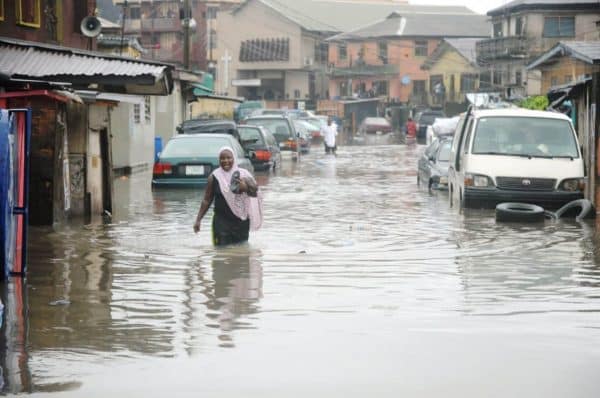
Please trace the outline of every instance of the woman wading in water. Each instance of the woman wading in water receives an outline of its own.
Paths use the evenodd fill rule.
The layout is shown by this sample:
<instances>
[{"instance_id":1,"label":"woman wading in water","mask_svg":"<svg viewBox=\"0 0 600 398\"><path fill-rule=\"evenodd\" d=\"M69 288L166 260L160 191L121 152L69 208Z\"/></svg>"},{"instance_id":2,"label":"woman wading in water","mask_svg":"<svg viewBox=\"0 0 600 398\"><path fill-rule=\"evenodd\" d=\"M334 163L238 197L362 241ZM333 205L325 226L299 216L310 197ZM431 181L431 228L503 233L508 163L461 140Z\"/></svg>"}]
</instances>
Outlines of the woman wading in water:
<instances>
[{"instance_id":1,"label":"woman wading in water","mask_svg":"<svg viewBox=\"0 0 600 398\"><path fill-rule=\"evenodd\" d=\"M214 199L214 214L212 225L213 244L218 246L244 242L248 240L249 231L259 229L263 222L262 207L262 195L259 191L256 182L251 173L244 169L238 168L236 163L233 149L229 147L224 147L219 150L219 161L220 167L209 176L204 196L193 228L196 233L200 230L201 221Z\"/></svg>"}]
</instances>

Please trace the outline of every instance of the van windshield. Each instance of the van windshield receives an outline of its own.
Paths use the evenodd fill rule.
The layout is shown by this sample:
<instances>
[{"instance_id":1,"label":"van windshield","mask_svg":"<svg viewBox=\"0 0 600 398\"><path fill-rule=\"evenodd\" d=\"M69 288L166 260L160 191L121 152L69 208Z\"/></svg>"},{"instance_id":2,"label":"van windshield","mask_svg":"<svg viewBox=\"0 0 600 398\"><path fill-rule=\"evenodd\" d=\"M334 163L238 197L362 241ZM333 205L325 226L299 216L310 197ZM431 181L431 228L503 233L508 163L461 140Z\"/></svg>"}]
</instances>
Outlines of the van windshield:
<instances>
[{"instance_id":1,"label":"van windshield","mask_svg":"<svg viewBox=\"0 0 600 398\"><path fill-rule=\"evenodd\" d=\"M578 158L579 154L574 134L569 121L551 118L529 117L486 117L478 120L471 152L475 154L489 154L543 157L561 157Z\"/></svg>"},{"instance_id":2,"label":"van windshield","mask_svg":"<svg viewBox=\"0 0 600 398\"><path fill-rule=\"evenodd\" d=\"M276 118L272 119L268 119L252 118L247 120L247 125L253 125L262 126L268 129L275 137L278 143L283 142L291 138L293 138L293 134L288 123L286 119L278 119Z\"/></svg>"}]
</instances>

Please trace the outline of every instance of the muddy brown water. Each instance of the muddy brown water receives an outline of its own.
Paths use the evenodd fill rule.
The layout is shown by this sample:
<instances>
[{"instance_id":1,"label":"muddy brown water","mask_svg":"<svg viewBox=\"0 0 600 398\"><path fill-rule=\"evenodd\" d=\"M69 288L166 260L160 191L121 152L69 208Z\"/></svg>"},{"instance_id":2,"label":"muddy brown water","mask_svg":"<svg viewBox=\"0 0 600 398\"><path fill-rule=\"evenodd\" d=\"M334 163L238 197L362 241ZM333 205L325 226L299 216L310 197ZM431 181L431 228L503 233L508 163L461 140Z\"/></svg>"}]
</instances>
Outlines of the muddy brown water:
<instances>
[{"instance_id":1,"label":"muddy brown water","mask_svg":"<svg viewBox=\"0 0 600 398\"><path fill-rule=\"evenodd\" d=\"M201 199L200 190L150 190L148 173L115 180L117 203L111 224L96 220L90 225L31 228L28 280L4 285L5 315L3 330L2 377L4 394L23 393L44 396L77 397L135 396L288 397L590 397L600 393L600 278L598 238L594 222L550 221L536 225L496 224L492 210L459 211L449 208L445 192L431 194L416 185L416 160L424 147L415 145L340 146L337 157L325 156L319 146L297 163L286 160L280 172L256 176L265 194L265 224L244 246L215 249L210 242L210 217L206 217L197 236L191 227Z\"/></svg>"}]
</instances>

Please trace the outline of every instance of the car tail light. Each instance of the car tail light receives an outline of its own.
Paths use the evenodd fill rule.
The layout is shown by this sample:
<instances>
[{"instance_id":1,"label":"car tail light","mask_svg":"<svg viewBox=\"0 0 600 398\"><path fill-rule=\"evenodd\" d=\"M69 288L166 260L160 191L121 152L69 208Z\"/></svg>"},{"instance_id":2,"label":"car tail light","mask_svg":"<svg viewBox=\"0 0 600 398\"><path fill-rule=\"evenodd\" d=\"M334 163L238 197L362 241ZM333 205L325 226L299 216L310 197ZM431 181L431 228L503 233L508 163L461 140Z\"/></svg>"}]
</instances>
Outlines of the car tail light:
<instances>
[{"instance_id":1,"label":"car tail light","mask_svg":"<svg viewBox=\"0 0 600 398\"><path fill-rule=\"evenodd\" d=\"M172 167L170 163L163 163L159 162L154 164L153 170L153 174L156 175L161 175L166 174L168 175L172 174Z\"/></svg>"},{"instance_id":2,"label":"car tail light","mask_svg":"<svg viewBox=\"0 0 600 398\"><path fill-rule=\"evenodd\" d=\"M257 150L254 152L255 158L256 160L263 161L269 161L271 157L271 152L267 150Z\"/></svg>"},{"instance_id":3,"label":"car tail light","mask_svg":"<svg viewBox=\"0 0 600 398\"><path fill-rule=\"evenodd\" d=\"M286 146L290 147L292 150L296 150L297 148L297 142L294 140L287 140L286 142Z\"/></svg>"}]
</instances>

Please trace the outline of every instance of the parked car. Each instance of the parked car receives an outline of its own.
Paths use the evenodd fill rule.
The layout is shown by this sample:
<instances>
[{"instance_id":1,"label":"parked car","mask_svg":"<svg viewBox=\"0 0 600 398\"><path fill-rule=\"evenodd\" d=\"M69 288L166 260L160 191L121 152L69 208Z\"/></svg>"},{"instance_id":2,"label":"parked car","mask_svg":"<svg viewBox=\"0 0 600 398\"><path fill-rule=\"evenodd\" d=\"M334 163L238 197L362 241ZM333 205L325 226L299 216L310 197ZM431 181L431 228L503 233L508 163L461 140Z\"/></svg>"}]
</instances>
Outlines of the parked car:
<instances>
[{"instance_id":1,"label":"parked car","mask_svg":"<svg viewBox=\"0 0 600 398\"><path fill-rule=\"evenodd\" d=\"M417 140L422 141L426 141L427 128L434 123L436 118L444 118L446 117L445 113L441 110L434 110L428 109L420 112L415 116L415 121L417 125Z\"/></svg>"},{"instance_id":2,"label":"parked car","mask_svg":"<svg viewBox=\"0 0 600 398\"><path fill-rule=\"evenodd\" d=\"M311 148L312 140L312 135L315 131L315 127L311 124L307 122L298 119L294 119L293 123L297 133L302 154L303 153L309 153ZM320 135L320 129L319 132Z\"/></svg>"},{"instance_id":3,"label":"parked car","mask_svg":"<svg viewBox=\"0 0 600 398\"><path fill-rule=\"evenodd\" d=\"M558 207L576 199L582 199L585 186L584 164L576 134L570 119L563 114L543 111L535 111L518 108L470 110L460 117L453 140L448 174L450 204L465 207L483 207L494 206L501 202L523 202L548 207Z\"/></svg>"},{"instance_id":4,"label":"parked car","mask_svg":"<svg viewBox=\"0 0 600 398\"><path fill-rule=\"evenodd\" d=\"M418 161L418 167L417 182L419 185L426 184L429 190L435 189L446 190L448 187L448 170L452 141L452 137L441 137L443 138L433 140L431 144L427 147Z\"/></svg>"},{"instance_id":5,"label":"parked car","mask_svg":"<svg viewBox=\"0 0 600 398\"><path fill-rule=\"evenodd\" d=\"M237 123L249 116L256 110L262 109L266 106L263 101L245 101L236 106L233 113L234 121Z\"/></svg>"},{"instance_id":6,"label":"parked car","mask_svg":"<svg viewBox=\"0 0 600 398\"><path fill-rule=\"evenodd\" d=\"M258 116L252 116L246 119L244 123L248 125L262 126L268 129L273 135L277 141L279 146L282 151L287 151L298 152L298 139L296 131L290 118L283 115L260 115Z\"/></svg>"},{"instance_id":7,"label":"parked car","mask_svg":"<svg viewBox=\"0 0 600 398\"><path fill-rule=\"evenodd\" d=\"M310 117L306 118L299 118L298 120L306 122L311 126L308 126L313 141L322 139L321 132L323 128L327 125L327 120L326 116L325 119L316 117Z\"/></svg>"},{"instance_id":8,"label":"parked car","mask_svg":"<svg viewBox=\"0 0 600 398\"><path fill-rule=\"evenodd\" d=\"M280 149L275 138L268 129L260 126L245 125L238 128L244 149L248 151L248 155L255 170L274 170L280 167L282 158Z\"/></svg>"},{"instance_id":9,"label":"parked car","mask_svg":"<svg viewBox=\"0 0 600 398\"><path fill-rule=\"evenodd\" d=\"M207 183L207 179L213 170L219 167L218 150L224 146L230 146L235 152L236 161L239 167L244 168L252 172L254 171L252 164L245 154L237 139L228 134L184 134L173 137L165 146L153 168L152 187L179 187L202 186Z\"/></svg>"},{"instance_id":10,"label":"parked car","mask_svg":"<svg viewBox=\"0 0 600 398\"><path fill-rule=\"evenodd\" d=\"M391 133L392 131L392 127L389 121L382 117L366 117L359 126L358 131L358 135L373 134L378 134L376 135Z\"/></svg>"}]
</instances>

